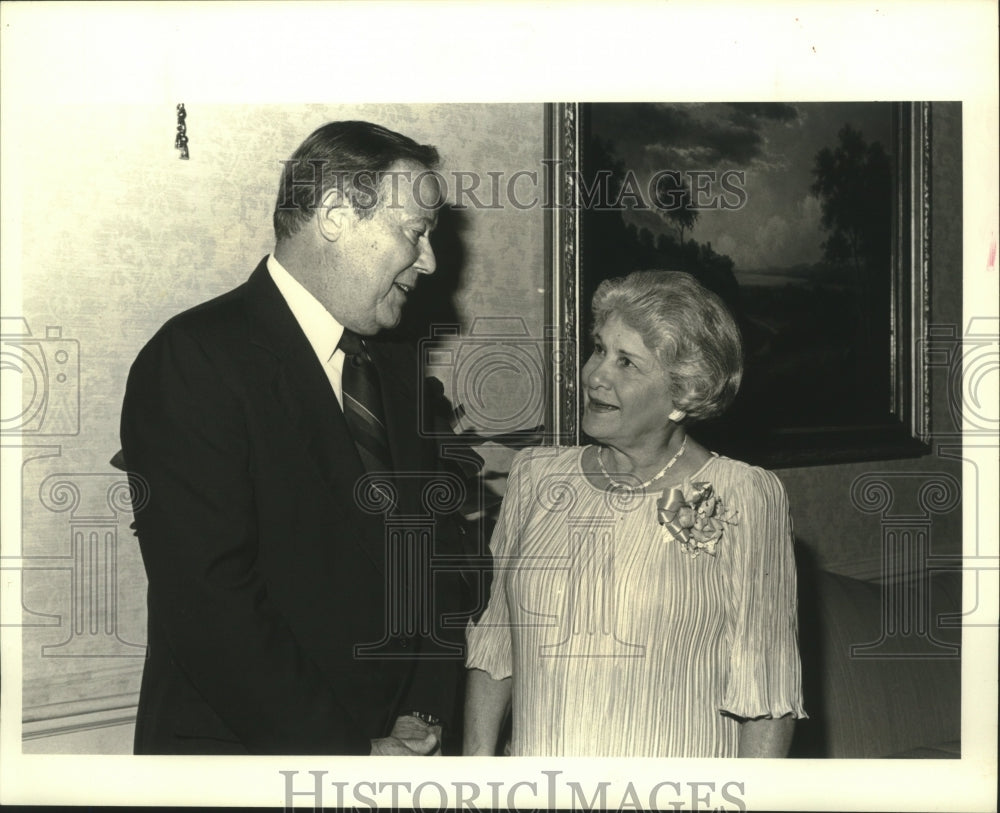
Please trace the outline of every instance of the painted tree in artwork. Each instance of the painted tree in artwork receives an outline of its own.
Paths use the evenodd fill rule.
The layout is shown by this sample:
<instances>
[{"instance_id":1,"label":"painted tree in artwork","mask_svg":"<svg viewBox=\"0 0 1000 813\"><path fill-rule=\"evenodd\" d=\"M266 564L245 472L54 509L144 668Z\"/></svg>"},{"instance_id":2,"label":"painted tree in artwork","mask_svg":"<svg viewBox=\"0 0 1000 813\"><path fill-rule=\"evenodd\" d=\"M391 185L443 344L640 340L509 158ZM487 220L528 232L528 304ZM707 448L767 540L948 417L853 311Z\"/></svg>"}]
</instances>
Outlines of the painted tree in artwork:
<instances>
[{"instance_id":1,"label":"painted tree in artwork","mask_svg":"<svg viewBox=\"0 0 1000 813\"><path fill-rule=\"evenodd\" d=\"M859 130L846 123L838 133L838 145L834 148L824 147L815 156L811 189L821 202L821 225L830 234L823 243L824 258L829 262L850 269L854 289L859 293L859 325L863 346L868 346L872 338L871 308L863 303L870 303L876 287L875 280L887 280L890 274L892 201L891 162L880 142L867 143Z\"/></svg>"},{"instance_id":2,"label":"painted tree in artwork","mask_svg":"<svg viewBox=\"0 0 1000 813\"><path fill-rule=\"evenodd\" d=\"M674 227L678 232L679 244L683 246L685 232L692 230L699 215L697 209L693 206L691 190L678 173L674 172L665 172L658 178L656 192L656 206L665 222Z\"/></svg>"}]
</instances>

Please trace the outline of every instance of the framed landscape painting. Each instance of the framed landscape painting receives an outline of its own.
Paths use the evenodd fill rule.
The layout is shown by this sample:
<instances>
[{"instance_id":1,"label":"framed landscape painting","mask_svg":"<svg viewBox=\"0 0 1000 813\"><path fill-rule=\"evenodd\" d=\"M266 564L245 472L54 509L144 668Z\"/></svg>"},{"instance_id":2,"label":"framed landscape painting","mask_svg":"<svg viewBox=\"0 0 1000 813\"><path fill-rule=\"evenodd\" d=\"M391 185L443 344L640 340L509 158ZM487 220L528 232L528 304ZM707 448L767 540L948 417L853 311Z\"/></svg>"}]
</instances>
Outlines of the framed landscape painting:
<instances>
[{"instance_id":1,"label":"framed landscape painting","mask_svg":"<svg viewBox=\"0 0 1000 813\"><path fill-rule=\"evenodd\" d=\"M565 205L557 212L553 232L553 322L564 326L566 348L579 351L581 365L589 351L589 302L600 280L642 269L686 270L723 299L736 317L744 339L745 367L740 393L727 415L691 429L704 443L722 454L773 467L906 457L925 454L930 415L925 370L917 352L927 322L929 104L880 102L746 103L628 103L553 105L551 134L558 168L554 181ZM554 395L561 438L579 443L580 392L566 367Z\"/></svg>"}]
</instances>

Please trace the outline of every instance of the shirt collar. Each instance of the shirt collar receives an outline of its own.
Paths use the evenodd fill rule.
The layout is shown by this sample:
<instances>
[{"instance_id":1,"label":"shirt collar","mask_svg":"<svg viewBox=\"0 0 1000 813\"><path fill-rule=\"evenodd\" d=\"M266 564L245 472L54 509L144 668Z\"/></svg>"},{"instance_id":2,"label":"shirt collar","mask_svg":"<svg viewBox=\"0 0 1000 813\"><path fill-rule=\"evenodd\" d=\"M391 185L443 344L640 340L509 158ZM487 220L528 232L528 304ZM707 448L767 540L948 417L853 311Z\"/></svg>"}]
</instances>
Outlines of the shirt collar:
<instances>
[{"instance_id":1,"label":"shirt collar","mask_svg":"<svg viewBox=\"0 0 1000 813\"><path fill-rule=\"evenodd\" d=\"M344 328L314 296L281 265L272 254L268 256L267 265L268 271L322 364L327 364L336 350Z\"/></svg>"}]
</instances>

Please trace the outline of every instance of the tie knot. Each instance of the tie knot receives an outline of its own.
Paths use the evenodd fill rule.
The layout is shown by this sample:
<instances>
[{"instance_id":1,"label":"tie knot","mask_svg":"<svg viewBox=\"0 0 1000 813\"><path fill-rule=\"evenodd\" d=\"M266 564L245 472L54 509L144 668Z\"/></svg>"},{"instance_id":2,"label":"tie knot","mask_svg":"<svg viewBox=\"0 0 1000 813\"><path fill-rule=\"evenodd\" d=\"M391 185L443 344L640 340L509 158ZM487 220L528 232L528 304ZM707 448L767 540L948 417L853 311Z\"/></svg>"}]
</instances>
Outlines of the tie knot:
<instances>
[{"instance_id":1,"label":"tie knot","mask_svg":"<svg viewBox=\"0 0 1000 813\"><path fill-rule=\"evenodd\" d=\"M362 338L357 334L345 328L339 342L338 346L347 356L358 356L365 355L365 350Z\"/></svg>"}]
</instances>

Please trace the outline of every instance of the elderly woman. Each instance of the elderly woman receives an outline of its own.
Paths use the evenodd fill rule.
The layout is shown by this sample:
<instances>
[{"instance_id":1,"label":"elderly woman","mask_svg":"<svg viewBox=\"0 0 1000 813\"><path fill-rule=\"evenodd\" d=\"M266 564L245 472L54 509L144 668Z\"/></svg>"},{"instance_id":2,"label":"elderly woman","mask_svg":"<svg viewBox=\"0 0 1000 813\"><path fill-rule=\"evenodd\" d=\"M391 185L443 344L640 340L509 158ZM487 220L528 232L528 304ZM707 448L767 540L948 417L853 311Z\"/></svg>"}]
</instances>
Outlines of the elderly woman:
<instances>
[{"instance_id":1,"label":"elderly woman","mask_svg":"<svg viewBox=\"0 0 1000 813\"><path fill-rule=\"evenodd\" d=\"M593 301L594 349L581 374L586 403L581 426L596 444L583 447L526 449L516 456L492 544L496 572L488 609L468 633L465 754L494 755L504 717L512 709L511 754L541 756L777 757L786 755L795 718L803 717L797 644L796 584L787 497L774 474L710 452L687 433L691 423L723 412L736 395L742 372L741 341L734 321L719 299L684 272L639 272L600 284Z\"/></svg>"}]
</instances>

